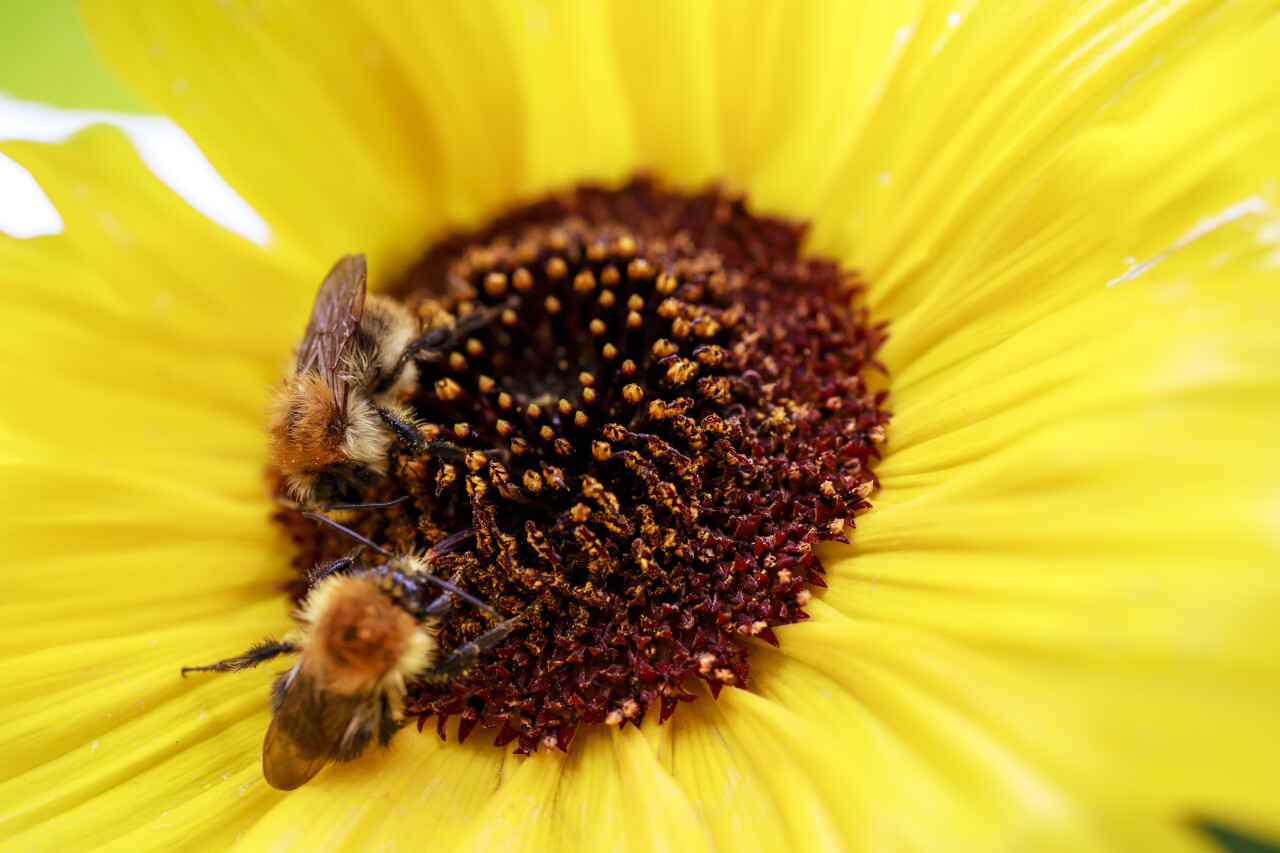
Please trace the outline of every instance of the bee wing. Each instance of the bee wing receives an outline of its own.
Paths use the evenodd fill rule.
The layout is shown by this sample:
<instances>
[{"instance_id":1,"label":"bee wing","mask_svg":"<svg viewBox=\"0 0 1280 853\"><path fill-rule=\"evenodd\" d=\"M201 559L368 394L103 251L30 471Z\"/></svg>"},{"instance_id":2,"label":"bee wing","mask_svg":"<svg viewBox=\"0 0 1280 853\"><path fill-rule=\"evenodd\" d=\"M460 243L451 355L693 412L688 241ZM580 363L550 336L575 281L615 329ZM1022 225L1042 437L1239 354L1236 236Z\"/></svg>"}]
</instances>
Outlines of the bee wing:
<instances>
[{"instance_id":1,"label":"bee wing","mask_svg":"<svg viewBox=\"0 0 1280 853\"><path fill-rule=\"evenodd\" d=\"M313 777L335 754L337 746L336 739L327 735L324 727L326 720L324 701L313 680L305 674L299 663L277 677L273 687L272 700L273 716L264 741L263 752L263 772L268 784L282 790L291 790L300 786Z\"/></svg>"},{"instance_id":2,"label":"bee wing","mask_svg":"<svg viewBox=\"0 0 1280 853\"><path fill-rule=\"evenodd\" d=\"M263 757L263 771L265 779L272 787L282 790L293 790L304 784L317 774L334 756L336 745L315 755L300 743L281 722L281 716L278 712L273 718L264 742Z\"/></svg>"},{"instance_id":3,"label":"bee wing","mask_svg":"<svg viewBox=\"0 0 1280 853\"><path fill-rule=\"evenodd\" d=\"M367 288L367 268L365 256L361 253L342 257L330 271L319 288L308 325L299 349L297 370L300 374L313 369L319 373L332 390L340 408L345 409L347 387L341 375L343 361L354 342L355 333L362 318Z\"/></svg>"}]
</instances>

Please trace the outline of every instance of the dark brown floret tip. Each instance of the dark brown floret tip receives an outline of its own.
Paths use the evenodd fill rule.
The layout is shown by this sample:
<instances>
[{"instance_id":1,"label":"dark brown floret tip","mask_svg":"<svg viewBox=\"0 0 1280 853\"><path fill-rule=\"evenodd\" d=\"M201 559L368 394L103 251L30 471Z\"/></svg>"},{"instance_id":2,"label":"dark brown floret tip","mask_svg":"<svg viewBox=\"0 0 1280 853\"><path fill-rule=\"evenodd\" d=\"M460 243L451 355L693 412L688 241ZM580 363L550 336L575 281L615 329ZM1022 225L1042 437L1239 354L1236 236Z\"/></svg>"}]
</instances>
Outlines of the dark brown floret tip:
<instances>
[{"instance_id":1,"label":"dark brown floret tip","mask_svg":"<svg viewBox=\"0 0 1280 853\"><path fill-rule=\"evenodd\" d=\"M453 238L437 246L402 282L399 293L430 324L483 307L510 304L501 320L480 328L451 352L421 362L414 412L433 431L471 450L463 461L397 453L377 497L412 496L412 501L352 522L364 533L395 548L424 548L450 532L474 525L475 545L440 560L439 571L509 615L533 608L521 627L473 671L444 687L418 686L410 693L410 712L436 717L442 736L449 717L460 716L459 738L483 724L525 753L550 744L565 749L580 724L637 722L655 706L664 721L681 701L693 700L689 678L704 679L714 695L724 686L748 684L748 636L777 644L772 627L803 620L810 586L825 587L813 546L824 539L845 542L876 481L871 468L888 419L883 396L865 382L885 333L856 302L859 280L830 261L800 257L801 226L750 215L742 202L713 191L687 197L639 180L619 191L586 188L514 211L477 234ZM304 565L348 547L329 531L296 525ZM468 610L444 624L440 643L450 648L482 631L481 620Z\"/></svg>"}]
</instances>

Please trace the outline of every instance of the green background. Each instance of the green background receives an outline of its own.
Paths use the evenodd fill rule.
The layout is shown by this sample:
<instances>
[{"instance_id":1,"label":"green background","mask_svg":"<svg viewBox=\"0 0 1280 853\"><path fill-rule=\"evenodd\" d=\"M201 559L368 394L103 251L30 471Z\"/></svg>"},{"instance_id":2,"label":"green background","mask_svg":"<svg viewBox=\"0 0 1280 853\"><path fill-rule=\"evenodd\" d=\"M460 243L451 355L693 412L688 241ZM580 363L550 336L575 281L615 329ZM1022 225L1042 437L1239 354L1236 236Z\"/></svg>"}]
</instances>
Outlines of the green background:
<instances>
[{"instance_id":1,"label":"green background","mask_svg":"<svg viewBox=\"0 0 1280 853\"><path fill-rule=\"evenodd\" d=\"M144 105L118 82L98 58L80 21L74 0L0 0L0 91L23 100L41 101L61 107L93 108L135 112L146 111Z\"/></svg>"}]
</instances>

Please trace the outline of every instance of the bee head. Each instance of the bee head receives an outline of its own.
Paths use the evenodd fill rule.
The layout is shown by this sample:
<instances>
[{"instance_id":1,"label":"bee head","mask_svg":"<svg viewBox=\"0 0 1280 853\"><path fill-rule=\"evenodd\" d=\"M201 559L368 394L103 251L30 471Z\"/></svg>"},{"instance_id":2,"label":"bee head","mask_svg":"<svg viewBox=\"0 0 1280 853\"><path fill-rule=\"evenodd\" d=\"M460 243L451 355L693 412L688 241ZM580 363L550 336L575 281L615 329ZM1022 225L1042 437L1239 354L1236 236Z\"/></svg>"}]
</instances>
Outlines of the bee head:
<instances>
[{"instance_id":1,"label":"bee head","mask_svg":"<svg viewBox=\"0 0 1280 853\"><path fill-rule=\"evenodd\" d=\"M352 504L361 502L366 491L380 480L380 474L365 466L348 464L324 470L314 477L311 489L314 500L321 504Z\"/></svg>"}]
</instances>

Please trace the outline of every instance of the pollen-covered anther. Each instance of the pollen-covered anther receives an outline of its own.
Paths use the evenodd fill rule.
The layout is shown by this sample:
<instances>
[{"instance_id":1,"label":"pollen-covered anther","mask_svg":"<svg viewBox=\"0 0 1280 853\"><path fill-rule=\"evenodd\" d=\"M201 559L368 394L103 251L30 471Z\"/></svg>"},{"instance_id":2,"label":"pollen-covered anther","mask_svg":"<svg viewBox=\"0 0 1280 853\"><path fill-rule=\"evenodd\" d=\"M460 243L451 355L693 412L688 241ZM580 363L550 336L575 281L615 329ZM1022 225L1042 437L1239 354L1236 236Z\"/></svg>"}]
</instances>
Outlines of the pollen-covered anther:
<instances>
[{"instance_id":1,"label":"pollen-covered anther","mask_svg":"<svg viewBox=\"0 0 1280 853\"><path fill-rule=\"evenodd\" d=\"M668 366L665 380L672 385L677 385L684 384L696 374L698 369L696 364L685 359L678 359Z\"/></svg>"},{"instance_id":2,"label":"pollen-covered anther","mask_svg":"<svg viewBox=\"0 0 1280 853\"><path fill-rule=\"evenodd\" d=\"M457 470L453 465L445 464L440 467L435 478L435 482L438 488L442 489L450 487L456 482L457 474Z\"/></svg>"},{"instance_id":3,"label":"pollen-covered anther","mask_svg":"<svg viewBox=\"0 0 1280 853\"><path fill-rule=\"evenodd\" d=\"M712 192L686 197L640 181L618 192L585 188L509 212L478 234L447 239L408 275L400 291L427 329L465 323L465 341L416 359L418 389L403 404L427 440L457 445L423 454L395 444L385 478L368 500L410 499L387 511L361 513L349 522L371 540L422 553L448 535L471 533L471 539L436 558L432 569L507 615L526 614L510 637L448 683L410 684L407 713L436 716L439 732L456 716L460 739L482 726L521 752L568 747L582 726L670 717L680 703L695 699L687 680L703 679L713 693L750 683L750 652L761 641L776 644L775 627L802 619L823 571L813 546L825 540L846 542L876 483L871 469L885 436L884 393L869 390L866 378L886 331L852 303L861 281L827 260L800 258L801 226L750 216L744 203ZM461 606L438 626L440 648L459 648L491 625ZM308 523L289 526L306 553L329 559L350 549L340 535Z\"/></svg>"},{"instance_id":4,"label":"pollen-covered anther","mask_svg":"<svg viewBox=\"0 0 1280 853\"><path fill-rule=\"evenodd\" d=\"M696 386L698 393L711 400L719 402L727 402L731 396L730 385L726 377L704 377L698 381Z\"/></svg>"},{"instance_id":5,"label":"pollen-covered anther","mask_svg":"<svg viewBox=\"0 0 1280 853\"><path fill-rule=\"evenodd\" d=\"M627 271L629 278L637 280L643 280L654 277L654 270L653 265L647 260L643 258L637 258L629 263Z\"/></svg>"},{"instance_id":6,"label":"pollen-covered anther","mask_svg":"<svg viewBox=\"0 0 1280 853\"><path fill-rule=\"evenodd\" d=\"M500 296L507 292L508 280L505 274L498 272L492 272L485 277L484 286L485 293L491 296Z\"/></svg>"},{"instance_id":7,"label":"pollen-covered anther","mask_svg":"<svg viewBox=\"0 0 1280 853\"><path fill-rule=\"evenodd\" d=\"M435 383L435 392L437 397L442 400L451 401L455 399L460 395L462 390L460 385L456 381L451 378L444 378Z\"/></svg>"},{"instance_id":8,"label":"pollen-covered anther","mask_svg":"<svg viewBox=\"0 0 1280 853\"><path fill-rule=\"evenodd\" d=\"M589 293L596 288L596 280L594 274L589 270L585 270L575 275L573 287L576 292L581 293Z\"/></svg>"}]
</instances>

